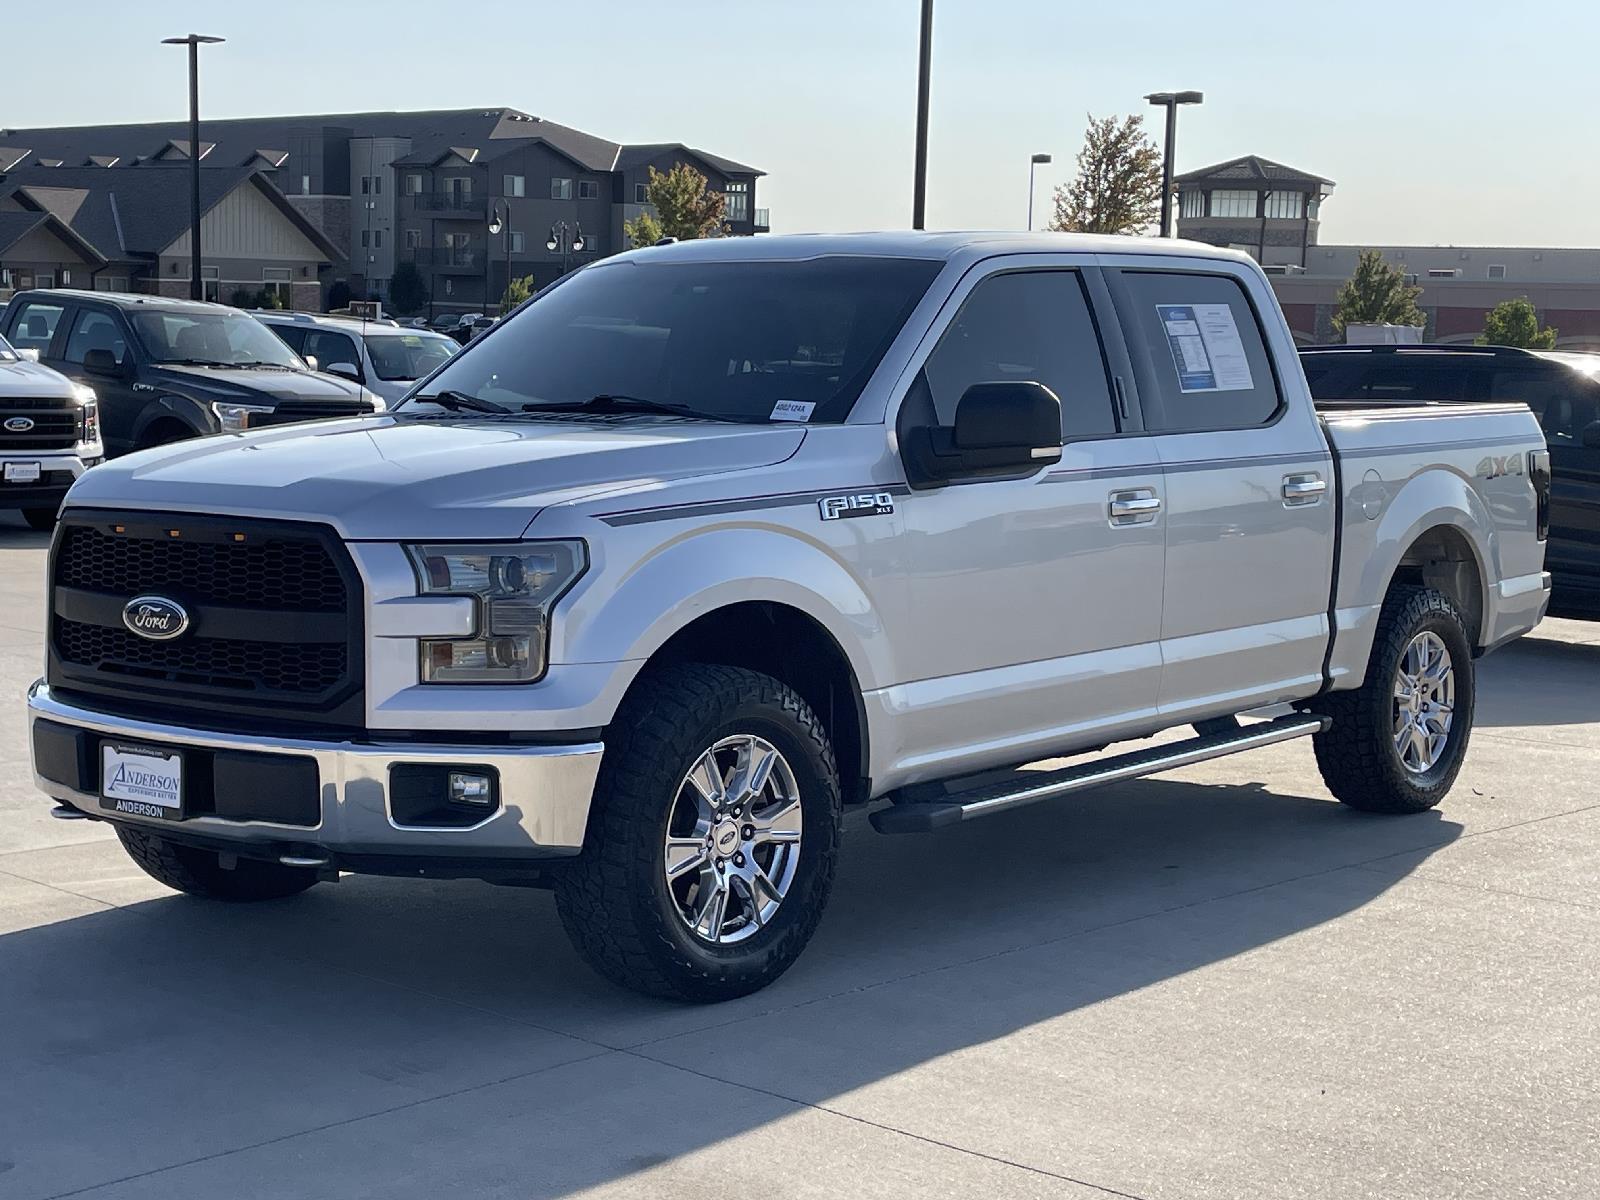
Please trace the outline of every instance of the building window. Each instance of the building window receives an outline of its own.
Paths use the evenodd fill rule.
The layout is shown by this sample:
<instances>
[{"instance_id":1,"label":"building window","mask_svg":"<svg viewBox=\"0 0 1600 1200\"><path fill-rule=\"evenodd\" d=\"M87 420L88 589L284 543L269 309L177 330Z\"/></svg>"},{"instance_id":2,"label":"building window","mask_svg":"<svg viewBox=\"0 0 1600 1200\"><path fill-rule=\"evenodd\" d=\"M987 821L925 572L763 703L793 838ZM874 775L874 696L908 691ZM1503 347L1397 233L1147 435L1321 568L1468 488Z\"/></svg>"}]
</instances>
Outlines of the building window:
<instances>
[{"instance_id":1,"label":"building window","mask_svg":"<svg viewBox=\"0 0 1600 1200\"><path fill-rule=\"evenodd\" d=\"M263 290L275 296L280 306L286 309L291 308L292 296L292 268L263 268L262 274L263 282Z\"/></svg>"},{"instance_id":2,"label":"building window","mask_svg":"<svg viewBox=\"0 0 1600 1200\"><path fill-rule=\"evenodd\" d=\"M423 176L419 173L407 173L405 187L407 195L418 195L422 193L423 189Z\"/></svg>"},{"instance_id":3,"label":"building window","mask_svg":"<svg viewBox=\"0 0 1600 1200\"><path fill-rule=\"evenodd\" d=\"M470 247L470 236L466 233L450 233L445 235L448 265L458 267L469 267L473 265L473 256Z\"/></svg>"},{"instance_id":4,"label":"building window","mask_svg":"<svg viewBox=\"0 0 1600 1200\"><path fill-rule=\"evenodd\" d=\"M1253 218L1257 216L1258 193L1253 191L1235 190L1219 190L1211 193L1211 203L1210 216L1217 218Z\"/></svg>"},{"instance_id":5,"label":"building window","mask_svg":"<svg viewBox=\"0 0 1600 1200\"><path fill-rule=\"evenodd\" d=\"M383 244L383 229L372 230L372 244L373 248L381 248Z\"/></svg>"},{"instance_id":6,"label":"building window","mask_svg":"<svg viewBox=\"0 0 1600 1200\"><path fill-rule=\"evenodd\" d=\"M503 195L510 197L525 197L525 176L518 174L505 174L503 178Z\"/></svg>"},{"instance_id":7,"label":"building window","mask_svg":"<svg viewBox=\"0 0 1600 1200\"><path fill-rule=\"evenodd\" d=\"M743 222L749 220L749 203L750 199L748 182L729 182L726 187L725 196L725 215L729 221Z\"/></svg>"},{"instance_id":8,"label":"building window","mask_svg":"<svg viewBox=\"0 0 1600 1200\"><path fill-rule=\"evenodd\" d=\"M360 181L360 192L364 195L370 194L372 180L370 176L363 175Z\"/></svg>"},{"instance_id":9,"label":"building window","mask_svg":"<svg viewBox=\"0 0 1600 1200\"><path fill-rule=\"evenodd\" d=\"M1428 278L1444 279L1457 277L1459 273L1458 269L1452 268L1445 268L1443 269L1430 269L1426 272Z\"/></svg>"},{"instance_id":10,"label":"building window","mask_svg":"<svg viewBox=\"0 0 1600 1200\"><path fill-rule=\"evenodd\" d=\"M202 283L203 299L210 302L220 302L220 268L215 266L202 266Z\"/></svg>"},{"instance_id":11,"label":"building window","mask_svg":"<svg viewBox=\"0 0 1600 1200\"><path fill-rule=\"evenodd\" d=\"M40 271L35 274L34 287L44 289L53 288L55 285L55 277L53 272Z\"/></svg>"},{"instance_id":12,"label":"building window","mask_svg":"<svg viewBox=\"0 0 1600 1200\"><path fill-rule=\"evenodd\" d=\"M510 249L512 253L522 253L524 249L524 232L514 230L510 232Z\"/></svg>"},{"instance_id":13,"label":"building window","mask_svg":"<svg viewBox=\"0 0 1600 1200\"><path fill-rule=\"evenodd\" d=\"M1304 209L1304 193L1289 191L1274 191L1267 194L1266 199L1265 216L1270 219L1301 219Z\"/></svg>"},{"instance_id":14,"label":"building window","mask_svg":"<svg viewBox=\"0 0 1600 1200\"><path fill-rule=\"evenodd\" d=\"M1186 190L1181 193L1180 217L1187 219L1204 217L1205 213L1205 194L1198 190Z\"/></svg>"},{"instance_id":15,"label":"building window","mask_svg":"<svg viewBox=\"0 0 1600 1200\"><path fill-rule=\"evenodd\" d=\"M640 204L644 204L649 203L648 192L648 185L645 183L636 183L634 187L635 203Z\"/></svg>"},{"instance_id":16,"label":"building window","mask_svg":"<svg viewBox=\"0 0 1600 1200\"><path fill-rule=\"evenodd\" d=\"M420 229L406 229L404 234L405 238L405 247L408 249L416 249L421 247L422 243L422 234Z\"/></svg>"},{"instance_id":17,"label":"building window","mask_svg":"<svg viewBox=\"0 0 1600 1200\"><path fill-rule=\"evenodd\" d=\"M301 195L307 195L311 194L311 178L309 174L303 174L301 177Z\"/></svg>"},{"instance_id":18,"label":"building window","mask_svg":"<svg viewBox=\"0 0 1600 1200\"><path fill-rule=\"evenodd\" d=\"M1507 273L1507 267L1503 264L1492 264L1487 267L1487 278L1490 280L1502 280L1506 279Z\"/></svg>"},{"instance_id":19,"label":"building window","mask_svg":"<svg viewBox=\"0 0 1600 1200\"><path fill-rule=\"evenodd\" d=\"M382 195L382 176L372 176L372 194L377 195Z\"/></svg>"},{"instance_id":20,"label":"building window","mask_svg":"<svg viewBox=\"0 0 1600 1200\"><path fill-rule=\"evenodd\" d=\"M599 181L588 179L579 180L579 199L592 200L599 198Z\"/></svg>"},{"instance_id":21,"label":"building window","mask_svg":"<svg viewBox=\"0 0 1600 1200\"><path fill-rule=\"evenodd\" d=\"M361 247L366 248L370 246L370 231L363 228L360 232L360 243Z\"/></svg>"},{"instance_id":22,"label":"building window","mask_svg":"<svg viewBox=\"0 0 1600 1200\"><path fill-rule=\"evenodd\" d=\"M64 287L70 287L72 283L71 270L68 268L63 268L61 272L61 285Z\"/></svg>"},{"instance_id":23,"label":"building window","mask_svg":"<svg viewBox=\"0 0 1600 1200\"><path fill-rule=\"evenodd\" d=\"M94 282L94 290L106 292L127 292L129 288L129 281L127 276L97 276Z\"/></svg>"},{"instance_id":24,"label":"building window","mask_svg":"<svg viewBox=\"0 0 1600 1200\"><path fill-rule=\"evenodd\" d=\"M554 200L571 200L573 193L573 182L571 178L552 177L551 183L550 198Z\"/></svg>"}]
</instances>

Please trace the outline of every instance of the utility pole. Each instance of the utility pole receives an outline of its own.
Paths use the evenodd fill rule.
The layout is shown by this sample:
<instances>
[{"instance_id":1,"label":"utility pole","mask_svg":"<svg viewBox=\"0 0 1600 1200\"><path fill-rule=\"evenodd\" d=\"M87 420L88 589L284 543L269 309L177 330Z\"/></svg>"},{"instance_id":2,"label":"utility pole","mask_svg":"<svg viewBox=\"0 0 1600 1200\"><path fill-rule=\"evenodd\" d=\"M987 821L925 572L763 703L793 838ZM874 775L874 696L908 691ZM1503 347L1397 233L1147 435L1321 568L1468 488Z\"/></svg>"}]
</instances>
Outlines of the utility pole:
<instances>
[{"instance_id":1,"label":"utility pole","mask_svg":"<svg viewBox=\"0 0 1600 1200\"><path fill-rule=\"evenodd\" d=\"M933 0L922 0L916 130L913 211L912 228L922 231L926 226L926 178L927 170Z\"/></svg>"},{"instance_id":2,"label":"utility pole","mask_svg":"<svg viewBox=\"0 0 1600 1200\"><path fill-rule=\"evenodd\" d=\"M200 197L200 159L202 155L199 132L198 48L200 44L215 44L223 42L223 38L190 33L184 37L163 39L163 44L186 44L188 48L190 115L189 153L191 172L191 266L190 299L203 300Z\"/></svg>"}]
</instances>

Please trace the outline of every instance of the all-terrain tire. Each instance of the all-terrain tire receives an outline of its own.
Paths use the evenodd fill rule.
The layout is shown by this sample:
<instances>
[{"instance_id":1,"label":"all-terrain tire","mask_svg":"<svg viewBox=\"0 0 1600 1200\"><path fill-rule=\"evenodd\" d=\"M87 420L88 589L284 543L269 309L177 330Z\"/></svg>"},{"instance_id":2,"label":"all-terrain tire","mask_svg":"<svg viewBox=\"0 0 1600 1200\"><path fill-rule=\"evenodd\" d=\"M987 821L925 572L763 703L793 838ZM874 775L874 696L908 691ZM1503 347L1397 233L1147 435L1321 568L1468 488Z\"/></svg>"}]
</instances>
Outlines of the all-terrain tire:
<instances>
[{"instance_id":1,"label":"all-terrain tire","mask_svg":"<svg viewBox=\"0 0 1600 1200\"><path fill-rule=\"evenodd\" d=\"M177 891L204 898L235 902L250 902L285 898L303 892L319 881L315 871L241 857L230 870L222 867L218 853L188 846L120 824L115 830L125 850L139 867L156 880Z\"/></svg>"},{"instance_id":2,"label":"all-terrain tire","mask_svg":"<svg viewBox=\"0 0 1600 1200\"><path fill-rule=\"evenodd\" d=\"M635 685L610 726L583 852L555 878L558 912L575 947L598 972L619 985L646 994L694 1002L722 1001L754 992L774 981L797 959L817 928L830 891L838 855L842 802L832 748L817 716L794 690L773 677L742 668L688 663L655 669ZM769 922L735 944L714 944L691 931L664 875L664 840L687 772L721 738L757 736L780 751L792 773L801 800L801 837L793 880Z\"/></svg>"},{"instance_id":3,"label":"all-terrain tire","mask_svg":"<svg viewBox=\"0 0 1600 1200\"><path fill-rule=\"evenodd\" d=\"M1317 764L1327 788L1344 804L1365 812L1389 814L1418 813L1435 807L1448 793L1464 761L1473 722L1475 698L1475 681L1472 649L1463 618L1446 595L1434 589L1412 585L1394 585L1384 601L1363 685L1358 690L1331 692L1317 701L1317 710L1333 718L1331 728L1313 738ZM1454 704L1448 737L1436 759L1426 771L1409 770L1396 747L1396 687L1403 656L1414 640L1427 632L1436 635L1448 651L1454 678Z\"/></svg>"}]
</instances>

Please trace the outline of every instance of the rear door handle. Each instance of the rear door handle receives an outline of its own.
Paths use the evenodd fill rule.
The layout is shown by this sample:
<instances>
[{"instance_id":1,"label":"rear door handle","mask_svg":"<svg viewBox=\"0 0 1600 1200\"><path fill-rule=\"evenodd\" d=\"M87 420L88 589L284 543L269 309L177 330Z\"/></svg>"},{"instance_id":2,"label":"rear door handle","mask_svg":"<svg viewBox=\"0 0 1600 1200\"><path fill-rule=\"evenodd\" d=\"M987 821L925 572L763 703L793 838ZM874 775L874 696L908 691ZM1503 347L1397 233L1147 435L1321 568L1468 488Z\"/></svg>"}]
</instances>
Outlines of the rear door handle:
<instances>
[{"instance_id":1,"label":"rear door handle","mask_svg":"<svg viewBox=\"0 0 1600 1200\"><path fill-rule=\"evenodd\" d=\"M1112 492L1109 499L1109 515L1112 524L1119 526L1150 523L1156 520L1162 507L1162 502L1153 489L1140 488Z\"/></svg>"},{"instance_id":2,"label":"rear door handle","mask_svg":"<svg viewBox=\"0 0 1600 1200\"><path fill-rule=\"evenodd\" d=\"M1326 492L1328 483L1315 473L1285 475L1281 492L1286 506L1301 506L1318 504Z\"/></svg>"}]
</instances>

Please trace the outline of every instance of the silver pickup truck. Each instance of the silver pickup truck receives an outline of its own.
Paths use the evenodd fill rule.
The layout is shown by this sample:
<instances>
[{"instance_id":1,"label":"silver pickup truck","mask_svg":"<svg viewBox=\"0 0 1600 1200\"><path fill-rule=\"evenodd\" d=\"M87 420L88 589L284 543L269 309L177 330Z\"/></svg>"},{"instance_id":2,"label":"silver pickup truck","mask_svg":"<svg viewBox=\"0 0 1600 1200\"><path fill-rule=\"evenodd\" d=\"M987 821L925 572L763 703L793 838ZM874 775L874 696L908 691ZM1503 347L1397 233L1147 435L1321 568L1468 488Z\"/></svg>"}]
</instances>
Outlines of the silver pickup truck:
<instances>
[{"instance_id":1,"label":"silver pickup truck","mask_svg":"<svg viewBox=\"0 0 1600 1200\"><path fill-rule=\"evenodd\" d=\"M72 490L52 549L47 674L29 693L34 773L62 816L110 821L139 866L179 891L237 901L285 897L345 872L467 877L553 888L562 919L585 957L614 981L693 1001L727 998L767 985L798 958L830 893L846 806L865 805L884 834L933 830L1096 786L1308 735L1332 795L1359 810L1408 814L1437 805L1460 771L1473 721L1475 659L1536 625L1550 597L1543 561L1550 474L1540 427L1520 404L1420 409L1313 405L1268 281L1248 257L1180 242L1059 236L888 234L715 240L630 252L572 273L440 369L388 416L214 437L125 457L88 475Z\"/></svg>"}]
</instances>

